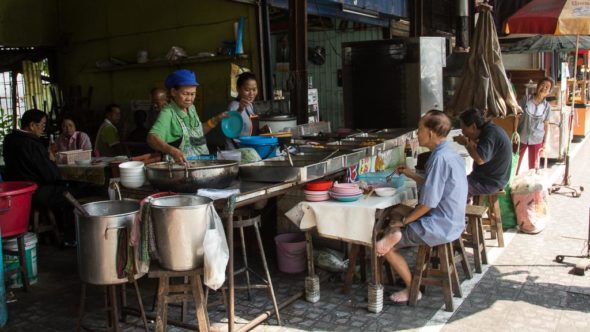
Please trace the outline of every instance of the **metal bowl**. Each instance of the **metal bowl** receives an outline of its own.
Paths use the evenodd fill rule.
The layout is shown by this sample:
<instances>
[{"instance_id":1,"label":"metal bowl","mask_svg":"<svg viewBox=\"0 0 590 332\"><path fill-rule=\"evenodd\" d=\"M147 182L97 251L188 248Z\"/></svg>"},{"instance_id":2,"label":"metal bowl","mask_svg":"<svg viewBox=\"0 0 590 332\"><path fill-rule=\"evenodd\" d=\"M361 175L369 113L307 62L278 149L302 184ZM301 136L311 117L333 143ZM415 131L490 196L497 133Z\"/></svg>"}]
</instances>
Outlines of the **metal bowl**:
<instances>
[{"instance_id":1,"label":"metal bowl","mask_svg":"<svg viewBox=\"0 0 590 332\"><path fill-rule=\"evenodd\" d=\"M160 190L166 190L184 193L194 193L200 188L211 188L220 189L228 187L237 176L239 169L238 162L230 160L194 160L183 164L163 162L153 163L146 166L146 174L149 181L154 187Z\"/></svg>"}]
</instances>

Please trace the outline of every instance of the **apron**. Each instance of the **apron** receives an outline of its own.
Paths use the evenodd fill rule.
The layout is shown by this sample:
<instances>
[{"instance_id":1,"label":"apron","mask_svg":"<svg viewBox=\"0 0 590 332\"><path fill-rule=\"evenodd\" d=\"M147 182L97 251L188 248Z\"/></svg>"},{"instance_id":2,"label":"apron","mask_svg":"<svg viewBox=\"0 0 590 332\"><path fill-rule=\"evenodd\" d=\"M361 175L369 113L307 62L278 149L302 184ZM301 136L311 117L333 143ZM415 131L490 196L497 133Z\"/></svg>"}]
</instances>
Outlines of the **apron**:
<instances>
[{"instance_id":1,"label":"apron","mask_svg":"<svg viewBox=\"0 0 590 332\"><path fill-rule=\"evenodd\" d=\"M183 153L187 159L190 157L201 155L208 155L209 151L206 144L206 140L203 133L202 128L200 122L196 128L188 128L184 122L175 111L173 113L177 120L180 124L182 131L182 139L181 137L179 148Z\"/></svg>"}]
</instances>

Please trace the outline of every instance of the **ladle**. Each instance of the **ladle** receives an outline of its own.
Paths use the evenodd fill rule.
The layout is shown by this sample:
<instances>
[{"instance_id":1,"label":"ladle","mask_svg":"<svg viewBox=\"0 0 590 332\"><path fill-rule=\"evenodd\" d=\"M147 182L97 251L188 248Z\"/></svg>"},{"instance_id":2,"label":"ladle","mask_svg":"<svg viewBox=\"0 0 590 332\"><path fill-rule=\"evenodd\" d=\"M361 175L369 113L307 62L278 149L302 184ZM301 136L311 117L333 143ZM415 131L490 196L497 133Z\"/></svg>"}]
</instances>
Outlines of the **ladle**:
<instances>
[{"instance_id":1,"label":"ladle","mask_svg":"<svg viewBox=\"0 0 590 332\"><path fill-rule=\"evenodd\" d=\"M82 216L86 218L90 217L90 215L74 197L67 191L66 190L63 194L66 200L74 206L76 210L78 210Z\"/></svg>"}]
</instances>

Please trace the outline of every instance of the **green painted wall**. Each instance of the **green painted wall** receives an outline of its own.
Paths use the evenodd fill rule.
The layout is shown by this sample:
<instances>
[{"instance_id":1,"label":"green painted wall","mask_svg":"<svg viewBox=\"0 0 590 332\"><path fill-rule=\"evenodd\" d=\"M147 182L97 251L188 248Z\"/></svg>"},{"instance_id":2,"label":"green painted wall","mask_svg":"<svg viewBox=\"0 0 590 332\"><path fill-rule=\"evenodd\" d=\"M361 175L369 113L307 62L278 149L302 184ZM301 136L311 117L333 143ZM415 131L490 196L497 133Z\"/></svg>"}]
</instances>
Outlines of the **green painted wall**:
<instances>
[{"instance_id":1,"label":"green painted wall","mask_svg":"<svg viewBox=\"0 0 590 332\"><path fill-rule=\"evenodd\" d=\"M341 47L341 43L348 42L382 39L382 29L378 27L370 27L360 30L355 30L351 28L345 30L341 30L336 28L330 30L326 29L321 31L308 31L308 47L323 46L326 51L326 60L324 64L318 65L308 62L308 72L312 77L313 87L318 89L319 97L320 117L326 121L330 121L333 132L344 125L343 88L338 86L337 76L338 70L342 68ZM279 87L285 87L288 77L288 73L284 72L275 72L276 81ZM276 54L277 40L285 34L281 33L271 35L271 45L272 49L271 54ZM273 56L272 65L276 70L276 58ZM339 21L335 21L334 26L339 26Z\"/></svg>"},{"instance_id":2,"label":"green painted wall","mask_svg":"<svg viewBox=\"0 0 590 332\"><path fill-rule=\"evenodd\" d=\"M58 38L58 31L57 27L58 15L58 0L0 0L0 45L17 47L22 46L43 46L54 45Z\"/></svg>"},{"instance_id":3,"label":"green painted wall","mask_svg":"<svg viewBox=\"0 0 590 332\"><path fill-rule=\"evenodd\" d=\"M78 0L59 0L59 28L61 36L57 57L59 81L64 89L80 85L84 96L89 87L93 87L91 107L94 111L93 118L97 119L107 103L116 102L122 105L124 112L129 110L129 101L136 99L148 99L149 90L157 86L162 87L166 74L179 67L173 66L157 66L146 68L131 68L114 71L100 71L95 68L96 61L114 57L131 63L135 63L138 50L147 50L149 59L163 59L172 45L182 47L190 56L203 52L216 52L223 42L234 40L233 26L240 16L245 16L244 51L249 56L249 60L241 60L239 64L258 70L258 56L256 15L256 7L227 0L206 0L175 2L166 2L151 0L106 0L100 1ZM205 108L198 111L203 121L224 110L230 100L229 89L230 61L219 61L193 64L181 66L196 71ZM222 140L219 131L213 133L212 141L216 142ZM131 120L131 115L128 111L123 117Z\"/></svg>"}]
</instances>

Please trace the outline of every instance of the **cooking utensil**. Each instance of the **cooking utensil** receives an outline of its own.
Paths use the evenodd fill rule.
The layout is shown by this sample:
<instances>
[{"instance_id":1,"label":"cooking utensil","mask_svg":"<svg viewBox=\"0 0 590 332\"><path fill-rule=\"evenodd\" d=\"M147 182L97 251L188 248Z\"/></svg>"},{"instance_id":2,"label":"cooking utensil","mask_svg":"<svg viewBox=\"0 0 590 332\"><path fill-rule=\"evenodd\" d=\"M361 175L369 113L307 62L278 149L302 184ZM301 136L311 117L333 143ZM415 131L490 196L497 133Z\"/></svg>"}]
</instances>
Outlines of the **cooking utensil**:
<instances>
[{"instance_id":1,"label":"cooking utensil","mask_svg":"<svg viewBox=\"0 0 590 332\"><path fill-rule=\"evenodd\" d=\"M330 158L336 154L341 150L337 149L333 151L328 155L319 161L322 162Z\"/></svg>"},{"instance_id":2,"label":"cooking utensil","mask_svg":"<svg viewBox=\"0 0 590 332\"><path fill-rule=\"evenodd\" d=\"M224 118L221 123L221 127L222 131L226 137L231 138L237 138L240 134L242 130L243 125L243 121L242 116L239 112L235 111L231 111L227 113L228 117Z\"/></svg>"},{"instance_id":3,"label":"cooking utensil","mask_svg":"<svg viewBox=\"0 0 590 332\"><path fill-rule=\"evenodd\" d=\"M79 276L82 281L96 285L108 285L126 283L128 279L118 277L116 268L117 264L116 260L119 242L117 230L126 228L130 229L136 214L139 210L139 202L127 200L121 201L102 201L85 204L79 209L75 209L78 244L77 251ZM140 278L145 273L136 273L134 279ZM80 211L88 212L87 216Z\"/></svg>"},{"instance_id":4,"label":"cooking utensil","mask_svg":"<svg viewBox=\"0 0 590 332\"><path fill-rule=\"evenodd\" d=\"M390 183L393 177L393 176L398 175L398 174L397 170L394 170L390 175L386 176L385 181L386 179L386 183Z\"/></svg>"},{"instance_id":5,"label":"cooking utensil","mask_svg":"<svg viewBox=\"0 0 590 332\"><path fill-rule=\"evenodd\" d=\"M72 204L75 208L82 216L86 218L90 217L90 215L74 197L67 191L66 190L63 194L63 195L68 202Z\"/></svg>"},{"instance_id":6,"label":"cooking utensil","mask_svg":"<svg viewBox=\"0 0 590 332\"><path fill-rule=\"evenodd\" d=\"M181 271L202 267L204 255L203 242L210 215L207 210L212 200L206 197L187 195L175 195L152 199L150 207L156 241L162 267L172 270Z\"/></svg>"},{"instance_id":7,"label":"cooking utensil","mask_svg":"<svg viewBox=\"0 0 590 332\"><path fill-rule=\"evenodd\" d=\"M183 164L162 162L146 165L146 174L150 183L156 188L164 191L168 190L177 192L194 193L200 188L212 188L219 189L228 187L238 174L239 169L238 162L230 160L194 160Z\"/></svg>"},{"instance_id":8,"label":"cooking utensil","mask_svg":"<svg viewBox=\"0 0 590 332\"><path fill-rule=\"evenodd\" d=\"M364 198L364 200L368 199L375 191L375 188L371 188L369 192Z\"/></svg>"}]
</instances>

